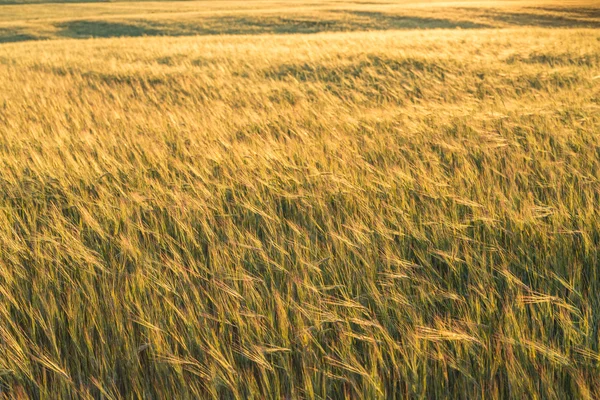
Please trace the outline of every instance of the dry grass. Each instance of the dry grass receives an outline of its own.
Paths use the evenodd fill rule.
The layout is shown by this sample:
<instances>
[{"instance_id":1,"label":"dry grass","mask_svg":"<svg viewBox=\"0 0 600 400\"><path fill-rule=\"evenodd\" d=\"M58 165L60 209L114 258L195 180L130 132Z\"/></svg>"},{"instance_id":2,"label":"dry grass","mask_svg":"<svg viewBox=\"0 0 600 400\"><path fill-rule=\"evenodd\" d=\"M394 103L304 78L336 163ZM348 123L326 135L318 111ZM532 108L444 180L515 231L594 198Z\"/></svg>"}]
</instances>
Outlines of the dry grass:
<instances>
[{"instance_id":1,"label":"dry grass","mask_svg":"<svg viewBox=\"0 0 600 400\"><path fill-rule=\"evenodd\" d=\"M556 399L600 397L600 211L600 32L594 28L600 11L591 4L504 2L435 4L255 3L176 3L57 4L0 6L0 31L31 35L0 45L0 398L511 398ZM156 33L123 30L116 36L150 36L61 41L61 28L79 26L81 34L72 37L115 36L110 23L140 28L153 22ZM230 33L265 33L260 35L169 37L163 35L219 33L217 26ZM336 9L348 10L341 22L328 22ZM192 11L202 6L202 18Z\"/></svg>"}]
</instances>

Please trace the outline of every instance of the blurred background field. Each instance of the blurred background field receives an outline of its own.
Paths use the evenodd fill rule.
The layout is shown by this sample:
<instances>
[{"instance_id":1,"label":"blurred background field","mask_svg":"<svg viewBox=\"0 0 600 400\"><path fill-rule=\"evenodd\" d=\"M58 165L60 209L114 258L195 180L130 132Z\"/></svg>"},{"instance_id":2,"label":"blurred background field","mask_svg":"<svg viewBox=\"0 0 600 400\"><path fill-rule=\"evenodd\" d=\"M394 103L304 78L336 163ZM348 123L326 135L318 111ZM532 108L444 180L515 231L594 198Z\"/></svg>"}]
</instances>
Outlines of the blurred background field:
<instances>
[{"instance_id":1,"label":"blurred background field","mask_svg":"<svg viewBox=\"0 0 600 400\"><path fill-rule=\"evenodd\" d=\"M227 1L105 2L37 2L14 0L0 0L4 5L0 14L0 42L64 38L213 35L224 34L293 34L302 33L424 29L441 28L454 29L530 27L600 28L600 12L593 2L553 1L476 1L446 2L406 0L395 1Z\"/></svg>"},{"instance_id":2,"label":"blurred background field","mask_svg":"<svg viewBox=\"0 0 600 400\"><path fill-rule=\"evenodd\" d=\"M21 3L2 1L0 13L0 398L469 398L594 399L600 397L600 30L600 9L595 2L521 1L444 2L388 1L251 1Z\"/></svg>"}]
</instances>

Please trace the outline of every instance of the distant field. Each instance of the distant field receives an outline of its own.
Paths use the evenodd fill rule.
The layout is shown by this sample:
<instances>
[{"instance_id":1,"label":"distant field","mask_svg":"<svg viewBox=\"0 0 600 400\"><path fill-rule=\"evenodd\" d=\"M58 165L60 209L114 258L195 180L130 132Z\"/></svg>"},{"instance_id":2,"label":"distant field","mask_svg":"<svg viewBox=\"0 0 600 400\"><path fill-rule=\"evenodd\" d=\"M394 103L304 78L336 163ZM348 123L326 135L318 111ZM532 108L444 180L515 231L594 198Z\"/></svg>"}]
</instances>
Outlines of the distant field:
<instances>
[{"instance_id":1,"label":"distant field","mask_svg":"<svg viewBox=\"0 0 600 400\"><path fill-rule=\"evenodd\" d=\"M595 2L521 1L469 2L361 1L250 2L194 1L186 2L0 4L0 122L0 398L190 399L194 398L353 399L413 398L418 399L596 399L600 397L600 7Z\"/></svg>"},{"instance_id":2,"label":"distant field","mask_svg":"<svg viewBox=\"0 0 600 400\"><path fill-rule=\"evenodd\" d=\"M0 14L0 42L16 42L30 40L66 38L211 35L229 34L287 34L381 30L506 28L523 26L534 27L600 28L600 8L593 6L594 2L484 1L441 2L407 0L401 1L315 1L302 2L286 1L237 1L115 2L53 3L17 5L4 5Z\"/></svg>"}]
</instances>

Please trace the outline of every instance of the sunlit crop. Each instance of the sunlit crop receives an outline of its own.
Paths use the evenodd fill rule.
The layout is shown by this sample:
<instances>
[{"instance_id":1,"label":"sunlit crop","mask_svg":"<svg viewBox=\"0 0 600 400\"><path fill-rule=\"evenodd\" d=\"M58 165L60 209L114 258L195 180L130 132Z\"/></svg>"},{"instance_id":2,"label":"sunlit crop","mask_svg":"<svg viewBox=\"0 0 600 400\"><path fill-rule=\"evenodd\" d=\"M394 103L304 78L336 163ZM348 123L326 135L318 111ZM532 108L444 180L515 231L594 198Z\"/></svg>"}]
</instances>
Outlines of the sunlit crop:
<instances>
[{"instance_id":1,"label":"sunlit crop","mask_svg":"<svg viewBox=\"0 0 600 400\"><path fill-rule=\"evenodd\" d=\"M0 398L190 399L194 398L353 399L417 398L597 399L600 393L600 10L594 3L518 2L230 2L169 2L0 5L0 213Z\"/></svg>"}]
</instances>

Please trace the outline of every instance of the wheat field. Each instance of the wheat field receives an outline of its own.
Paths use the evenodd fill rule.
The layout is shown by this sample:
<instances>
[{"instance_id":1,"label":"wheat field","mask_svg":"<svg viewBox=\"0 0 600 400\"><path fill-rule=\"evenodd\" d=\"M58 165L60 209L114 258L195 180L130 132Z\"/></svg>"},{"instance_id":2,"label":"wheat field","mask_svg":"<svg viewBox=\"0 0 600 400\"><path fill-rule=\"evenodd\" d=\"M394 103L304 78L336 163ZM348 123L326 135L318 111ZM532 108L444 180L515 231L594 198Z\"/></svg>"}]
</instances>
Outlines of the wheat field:
<instances>
[{"instance_id":1,"label":"wheat field","mask_svg":"<svg viewBox=\"0 0 600 400\"><path fill-rule=\"evenodd\" d=\"M238 1L42 3L0 0L0 399L599 399L600 387L600 6L594 1Z\"/></svg>"}]
</instances>

